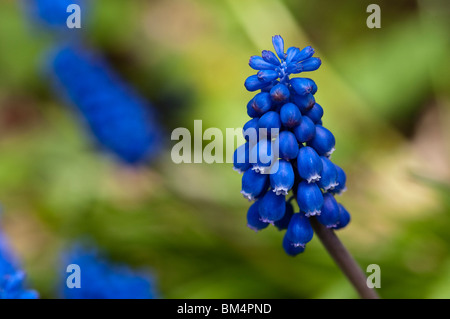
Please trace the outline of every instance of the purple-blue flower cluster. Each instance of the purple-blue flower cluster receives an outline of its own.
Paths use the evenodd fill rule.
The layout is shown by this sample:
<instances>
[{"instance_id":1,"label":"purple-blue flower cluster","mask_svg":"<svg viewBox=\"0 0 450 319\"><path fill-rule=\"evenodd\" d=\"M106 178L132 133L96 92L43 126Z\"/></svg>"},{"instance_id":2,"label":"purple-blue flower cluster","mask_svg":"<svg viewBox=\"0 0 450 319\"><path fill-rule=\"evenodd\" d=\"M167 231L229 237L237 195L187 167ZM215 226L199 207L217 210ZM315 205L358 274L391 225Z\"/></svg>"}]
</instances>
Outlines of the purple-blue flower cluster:
<instances>
[{"instance_id":1,"label":"purple-blue flower cluster","mask_svg":"<svg viewBox=\"0 0 450 319\"><path fill-rule=\"evenodd\" d=\"M4 235L0 229L0 299L37 299L38 295L36 291L27 289L25 285L25 272L20 269L18 261L13 253L5 235Z\"/></svg>"},{"instance_id":2,"label":"purple-blue flower cluster","mask_svg":"<svg viewBox=\"0 0 450 319\"><path fill-rule=\"evenodd\" d=\"M64 254L63 259L64 270L68 265L73 264L80 266L80 288L69 288L65 281L69 273L64 272L62 275L63 286L62 297L68 299L158 299L155 289L152 277L148 272L142 271L136 271L124 264L113 263L102 256L97 250L84 248L80 245L75 245Z\"/></svg>"},{"instance_id":3,"label":"purple-blue flower cluster","mask_svg":"<svg viewBox=\"0 0 450 319\"><path fill-rule=\"evenodd\" d=\"M149 160L159 153L161 146L161 128L154 113L148 104L118 77L103 59L92 53L74 45L69 45L57 49L52 55L50 61L50 67L58 93L62 92L73 104L101 146L115 154L126 163L135 164Z\"/></svg>"},{"instance_id":4,"label":"purple-blue flower cluster","mask_svg":"<svg viewBox=\"0 0 450 319\"><path fill-rule=\"evenodd\" d=\"M331 162L330 157L335 149L335 138L331 132L322 125L323 108L315 101L316 83L310 78L289 78L294 74L317 70L321 64L321 60L314 56L315 50L309 46L301 50L295 47L290 47L285 51L283 37L276 35L272 39L275 52L267 50L262 51L262 56L252 56L248 64L258 73L250 76L245 80L245 86L248 91L258 91L247 105L247 113L251 119L244 125L243 134L247 141L236 150L234 156L234 169L242 173L242 193L244 197L255 202L248 210L247 218L248 226L255 231L263 229L272 224L281 230L287 229L283 241L283 247L286 253L294 256L304 251L306 244L313 238L313 231L309 218L316 218L318 222L329 228L338 229L345 227L350 222L350 216L347 210L335 200L335 195L345 191L346 176L342 168ZM291 202L295 197L300 211L295 213ZM293 195L286 201L289 191Z\"/></svg>"}]
</instances>

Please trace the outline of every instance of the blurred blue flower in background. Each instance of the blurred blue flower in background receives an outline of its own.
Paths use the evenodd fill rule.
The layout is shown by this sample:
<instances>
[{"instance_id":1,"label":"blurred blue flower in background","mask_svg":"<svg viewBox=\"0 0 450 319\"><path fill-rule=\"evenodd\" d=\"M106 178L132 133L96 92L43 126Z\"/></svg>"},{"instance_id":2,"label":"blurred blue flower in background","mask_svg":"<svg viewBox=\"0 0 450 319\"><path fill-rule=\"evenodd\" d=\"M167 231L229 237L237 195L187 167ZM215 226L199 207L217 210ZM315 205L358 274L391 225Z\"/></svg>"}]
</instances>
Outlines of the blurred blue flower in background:
<instances>
[{"instance_id":1,"label":"blurred blue flower in background","mask_svg":"<svg viewBox=\"0 0 450 319\"><path fill-rule=\"evenodd\" d=\"M75 4L79 6L83 14L83 20L84 18L86 3L84 0L24 0L23 5L29 16L36 21L42 26L50 29L54 31L67 31L72 30L67 27L67 18L71 15L71 11L67 12L68 8L71 4Z\"/></svg>"},{"instance_id":2,"label":"blurred blue flower in background","mask_svg":"<svg viewBox=\"0 0 450 319\"><path fill-rule=\"evenodd\" d=\"M0 228L0 299L37 299L38 295L36 291L25 289L25 273L17 267L19 264L11 249L6 237Z\"/></svg>"},{"instance_id":3,"label":"blurred blue flower in background","mask_svg":"<svg viewBox=\"0 0 450 319\"><path fill-rule=\"evenodd\" d=\"M57 92L70 100L84 120L98 142L106 149L115 154L126 163L135 164L149 160L159 153L161 146L161 128L157 121L156 117L149 105L118 77L101 57L74 45L67 45L56 49L50 57L50 71L54 80Z\"/></svg>"},{"instance_id":4,"label":"blurred blue flower in background","mask_svg":"<svg viewBox=\"0 0 450 319\"><path fill-rule=\"evenodd\" d=\"M97 250L88 249L78 244L71 248L64 254L63 259L64 269L71 264L75 264L80 267L81 277L81 288L67 288L66 279L69 274L65 272L63 280L64 288L62 292L63 297L67 299L153 299L157 298L152 277L148 272L132 270L128 265L113 263L102 256Z\"/></svg>"},{"instance_id":5,"label":"blurred blue flower in background","mask_svg":"<svg viewBox=\"0 0 450 319\"><path fill-rule=\"evenodd\" d=\"M47 61L48 70L52 76L56 92L73 104L90 129L96 141L105 149L116 155L124 162L128 164L137 164L150 160L159 152L161 144L160 126L150 105L127 85L99 55L83 48L78 44L83 42L79 37L83 32L71 32L67 24L67 20L71 13L67 11L69 5L76 4L80 6L83 21L85 20L86 2L82 0L28 0L23 2L24 8L34 25L38 25L55 36L58 43ZM65 44L60 44L63 37Z\"/></svg>"}]
</instances>

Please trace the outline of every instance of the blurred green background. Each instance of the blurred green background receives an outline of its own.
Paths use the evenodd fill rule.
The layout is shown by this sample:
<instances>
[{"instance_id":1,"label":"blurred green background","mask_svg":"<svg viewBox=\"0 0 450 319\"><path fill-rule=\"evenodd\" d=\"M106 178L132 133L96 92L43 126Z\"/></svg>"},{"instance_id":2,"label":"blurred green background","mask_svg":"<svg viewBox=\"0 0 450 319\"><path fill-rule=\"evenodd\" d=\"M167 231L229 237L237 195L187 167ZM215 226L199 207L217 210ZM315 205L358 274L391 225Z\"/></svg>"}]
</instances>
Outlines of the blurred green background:
<instances>
[{"instance_id":1,"label":"blurred green background","mask_svg":"<svg viewBox=\"0 0 450 319\"><path fill-rule=\"evenodd\" d=\"M245 215L249 204L240 194L240 175L232 171L232 164L173 164L170 157L170 131L177 127L192 128L194 119L203 119L203 127L240 128L247 121L246 104L252 95L243 88L244 79L255 72L247 65L249 57L271 47L271 35L281 34L288 46L313 46L324 63L319 70L309 74L319 87L316 99L325 108L324 123L336 136L337 146L332 159L346 170L348 191L339 199L352 214L352 223L338 234L363 268L374 263L381 266L381 288L377 290L383 298L450 298L450 23L449 1L376 1L381 7L381 29L369 29L366 25L368 1L172 0L146 1L92 0L89 16L83 22L84 41L105 55L117 72L154 104L167 128L167 148L157 162L146 168L124 168L112 158L96 150L79 120L71 109L55 96L43 72L42 55L52 42L52 37L31 25L17 1L0 0L0 201L4 209L3 227L23 261L30 283L45 298L56 297L60 267L58 259L66 244L77 238L90 237L115 260L152 269L163 298L353 298L358 296L315 237L304 253L292 259L281 248L282 234L272 227L256 234L247 228Z\"/></svg>"}]
</instances>

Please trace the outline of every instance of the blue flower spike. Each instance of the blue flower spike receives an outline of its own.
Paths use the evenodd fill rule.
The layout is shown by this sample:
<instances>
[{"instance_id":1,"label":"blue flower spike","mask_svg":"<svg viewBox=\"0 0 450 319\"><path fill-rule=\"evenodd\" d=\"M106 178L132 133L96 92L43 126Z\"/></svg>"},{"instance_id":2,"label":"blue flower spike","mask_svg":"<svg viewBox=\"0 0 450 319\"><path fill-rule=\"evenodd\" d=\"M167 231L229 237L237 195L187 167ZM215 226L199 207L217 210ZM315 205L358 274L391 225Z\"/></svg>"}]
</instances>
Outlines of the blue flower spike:
<instances>
[{"instance_id":1,"label":"blue flower spike","mask_svg":"<svg viewBox=\"0 0 450 319\"><path fill-rule=\"evenodd\" d=\"M277 34L272 39L274 51L263 50L261 56L250 56L249 65L256 72L245 80L244 87L255 95L247 105L247 113L251 119L244 126L244 135L249 145L252 140L247 132L259 130L253 135L256 145L250 147L248 164L245 151L235 155L234 169L244 173L242 177L242 193L248 200L258 200L250 208L247 215L247 223L250 228L257 231L268 227L272 224L281 231L286 230L282 246L287 255L295 256L303 252L307 243L312 239L313 235L310 218L314 218L324 226L333 229L344 228L350 222L350 215L346 209L335 200L334 195L342 194L346 187L346 176L344 171L329 159L335 149L336 139L329 129L323 126L324 109L316 100L317 85L314 80L308 77L295 77L295 75L318 70L322 63L321 59L314 56L315 51L310 45L302 49L291 46L285 51L285 40ZM296 200L299 211L295 214L292 199ZM278 129L278 134L271 134L270 129ZM245 146L240 146L238 150L245 150Z\"/></svg>"},{"instance_id":2,"label":"blue flower spike","mask_svg":"<svg viewBox=\"0 0 450 319\"><path fill-rule=\"evenodd\" d=\"M115 155L124 163L130 165L142 164L155 158L162 150L162 130L155 112L143 98L133 91L112 69L103 58L92 52L76 45L71 44L54 49L49 57L49 69L56 91L72 104L82 121L90 130L93 140L104 149Z\"/></svg>"},{"instance_id":3,"label":"blue flower spike","mask_svg":"<svg viewBox=\"0 0 450 319\"><path fill-rule=\"evenodd\" d=\"M64 272L62 274L61 283L63 288L61 292L62 297L66 299L154 299L158 298L158 294L155 289L155 281L153 275L147 269L132 269L128 264L112 262L108 259L99 251L95 248L88 248L78 243L63 253L62 261ZM81 288L69 288L66 282L67 278L66 267L70 264L75 264L79 266L81 270Z\"/></svg>"}]
</instances>

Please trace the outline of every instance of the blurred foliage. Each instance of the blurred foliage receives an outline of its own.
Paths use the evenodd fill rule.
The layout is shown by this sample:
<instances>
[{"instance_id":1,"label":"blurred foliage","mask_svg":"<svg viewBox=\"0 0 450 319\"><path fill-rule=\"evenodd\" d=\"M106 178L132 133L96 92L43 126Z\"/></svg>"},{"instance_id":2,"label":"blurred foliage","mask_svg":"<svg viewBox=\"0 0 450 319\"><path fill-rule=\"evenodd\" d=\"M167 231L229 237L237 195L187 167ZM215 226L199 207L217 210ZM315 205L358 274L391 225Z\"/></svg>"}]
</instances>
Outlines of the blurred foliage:
<instances>
[{"instance_id":1,"label":"blurred foliage","mask_svg":"<svg viewBox=\"0 0 450 319\"><path fill-rule=\"evenodd\" d=\"M306 1L238 0L216 1L197 0L143 1L95 0L83 27L85 41L103 53L126 80L156 105L168 130L181 126L192 128L194 119L203 119L203 127L240 127L248 119L244 108L251 95L243 88L243 80L252 73L247 63L249 57L269 47L272 34L282 34L288 45L315 47L323 62L321 69L311 75L318 85L317 99L325 109L324 124L334 132L338 143L334 158L348 173L348 190L341 199L352 214L352 224L338 233L363 268L374 262L382 267L380 296L387 298L450 298L450 151L449 6L447 1L380 1L382 29L368 29L366 7L372 1ZM151 269L155 274L161 295L166 298L354 298L356 294L316 238L302 255L291 259L281 249L282 234L272 228L257 234L246 228L245 214L249 204L240 196L240 176L232 172L230 164L172 164L169 148L153 167L137 169L122 167L111 158L95 149L76 114L54 95L46 78L43 54L55 38L30 23L16 0L0 0L0 201L5 209L4 223L7 232L22 257L32 285L45 297L56 297L59 253L72 240L82 237L92 238L115 259ZM168 133L167 145L173 144Z\"/></svg>"}]
</instances>

